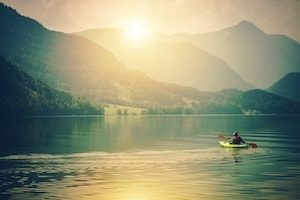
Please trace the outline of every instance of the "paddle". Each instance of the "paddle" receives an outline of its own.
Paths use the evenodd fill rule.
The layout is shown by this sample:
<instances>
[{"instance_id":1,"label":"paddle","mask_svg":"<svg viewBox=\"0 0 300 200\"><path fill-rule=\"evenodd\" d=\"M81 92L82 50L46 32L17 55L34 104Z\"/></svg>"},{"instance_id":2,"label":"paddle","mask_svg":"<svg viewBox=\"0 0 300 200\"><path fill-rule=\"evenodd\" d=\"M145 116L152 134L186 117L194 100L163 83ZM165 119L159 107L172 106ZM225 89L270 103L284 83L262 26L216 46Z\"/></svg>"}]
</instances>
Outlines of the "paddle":
<instances>
[{"instance_id":1,"label":"paddle","mask_svg":"<svg viewBox=\"0 0 300 200\"><path fill-rule=\"evenodd\" d=\"M221 141L226 141L230 140L230 138L226 138L223 134L222 134L218 135L218 136ZM246 143L253 148L257 148L257 144L255 143Z\"/></svg>"},{"instance_id":2,"label":"paddle","mask_svg":"<svg viewBox=\"0 0 300 200\"><path fill-rule=\"evenodd\" d=\"M253 148L257 148L257 144L255 143L247 143Z\"/></svg>"},{"instance_id":3,"label":"paddle","mask_svg":"<svg viewBox=\"0 0 300 200\"><path fill-rule=\"evenodd\" d=\"M227 141L231 138L226 138L223 134L221 134L219 135L218 136L221 141Z\"/></svg>"}]
</instances>

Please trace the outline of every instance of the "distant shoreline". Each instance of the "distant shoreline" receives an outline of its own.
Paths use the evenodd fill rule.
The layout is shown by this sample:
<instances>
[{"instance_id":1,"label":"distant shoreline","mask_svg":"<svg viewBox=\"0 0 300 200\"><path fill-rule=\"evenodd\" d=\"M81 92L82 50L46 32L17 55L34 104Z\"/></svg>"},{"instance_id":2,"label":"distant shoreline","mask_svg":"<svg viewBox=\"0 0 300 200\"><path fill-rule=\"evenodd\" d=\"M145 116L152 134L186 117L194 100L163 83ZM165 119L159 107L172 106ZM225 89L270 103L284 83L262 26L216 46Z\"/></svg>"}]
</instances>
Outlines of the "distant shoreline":
<instances>
[{"instance_id":1,"label":"distant shoreline","mask_svg":"<svg viewBox=\"0 0 300 200\"><path fill-rule=\"evenodd\" d=\"M290 113L292 114L152 114L146 115L148 114L140 115L136 114L120 115L116 114L100 115L32 115L20 116L22 115L16 116L0 116L0 118L47 118L84 118L91 117L89 118L98 117L116 117L114 116L121 117L125 117L140 116L151 117L155 116L170 117L181 117L188 116L186 117L193 116L208 116L206 117L213 116L300 116L300 114Z\"/></svg>"}]
</instances>

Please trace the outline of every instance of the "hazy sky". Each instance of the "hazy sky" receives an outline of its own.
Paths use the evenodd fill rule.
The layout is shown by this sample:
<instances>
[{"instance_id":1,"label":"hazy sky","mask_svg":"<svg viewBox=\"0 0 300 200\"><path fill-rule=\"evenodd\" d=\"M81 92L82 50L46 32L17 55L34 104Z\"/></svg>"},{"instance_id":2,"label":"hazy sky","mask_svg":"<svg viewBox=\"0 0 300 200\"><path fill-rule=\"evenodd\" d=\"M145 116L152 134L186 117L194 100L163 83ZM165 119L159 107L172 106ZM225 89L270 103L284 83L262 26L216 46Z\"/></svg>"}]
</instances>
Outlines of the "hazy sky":
<instances>
[{"instance_id":1,"label":"hazy sky","mask_svg":"<svg viewBox=\"0 0 300 200\"><path fill-rule=\"evenodd\" d=\"M151 31L156 32L172 33L177 32L197 33L218 30L236 24L242 20L247 20L252 22L267 33L272 33L285 34L294 39L300 41L300 0L0 0L0 1L14 8L24 15L32 17L40 22L49 29L67 32L74 32L92 28L107 27L122 27L124 24L133 19L140 19L146 21Z\"/></svg>"}]
</instances>

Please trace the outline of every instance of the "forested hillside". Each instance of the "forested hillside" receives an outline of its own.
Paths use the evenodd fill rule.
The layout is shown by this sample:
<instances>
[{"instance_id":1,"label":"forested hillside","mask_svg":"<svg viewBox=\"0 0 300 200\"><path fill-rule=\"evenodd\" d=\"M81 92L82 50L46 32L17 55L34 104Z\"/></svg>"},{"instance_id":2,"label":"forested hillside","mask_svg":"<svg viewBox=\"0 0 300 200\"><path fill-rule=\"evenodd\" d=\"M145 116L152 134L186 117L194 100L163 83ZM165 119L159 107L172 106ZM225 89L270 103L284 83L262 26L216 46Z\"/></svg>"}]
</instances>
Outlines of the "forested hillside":
<instances>
[{"instance_id":1,"label":"forested hillside","mask_svg":"<svg viewBox=\"0 0 300 200\"><path fill-rule=\"evenodd\" d=\"M298 103L274 94L258 89L246 91L242 91L234 89L229 89L216 92L202 92L198 97L198 103L194 103L192 107L178 107L170 109L171 108L159 108L155 107L148 109L148 113L153 114L281 114L300 113L300 104Z\"/></svg>"},{"instance_id":2,"label":"forested hillside","mask_svg":"<svg viewBox=\"0 0 300 200\"><path fill-rule=\"evenodd\" d=\"M268 91L273 93L287 98L296 101L300 101L300 73L294 72L295 73L290 73L286 75L276 82L271 86L268 89Z\"/></svg>"},{"instance_id":3,"label":"forested hillside","mask_svg":"<svg viewBox=\"0 0 300 200\"><path fill-rule=\"evenodd\" d=\"M47 84L39 80L35 80L24 72L21 71L18 67L7 62L4 58L0 57L0 115L54 115L87 114L105 114L102 108L93 106L85 98L76 98L66 92L60 91L51 87Z\"/></svg>"}]
</instances>

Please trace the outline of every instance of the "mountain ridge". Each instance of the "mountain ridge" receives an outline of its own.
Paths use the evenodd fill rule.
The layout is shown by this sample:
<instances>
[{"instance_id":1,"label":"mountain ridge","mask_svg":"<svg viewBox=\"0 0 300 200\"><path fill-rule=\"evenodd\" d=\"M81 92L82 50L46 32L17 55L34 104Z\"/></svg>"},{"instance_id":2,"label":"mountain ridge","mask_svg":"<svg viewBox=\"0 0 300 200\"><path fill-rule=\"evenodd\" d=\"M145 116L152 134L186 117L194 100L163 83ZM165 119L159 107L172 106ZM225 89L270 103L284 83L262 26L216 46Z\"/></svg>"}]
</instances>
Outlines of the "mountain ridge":
<instances>
[{"instance_id":1,"label":"mountain ridge","mask_svg":"<svg viewBox=\"0 0 300 200\"><path fill-rule=\"evenodd\" d=\"M1 29L0 34L3 41L0 44L0 55L8 59L8 61L22 68L25 72L38 79L44 80L52 86L79 96L85 96L94 103L106 103L132 105L135 104L147 106L151 105L164 106L188 105L185 99L189 99L189 96L182 96L179 91L185 88L189 91L188 87L160 83L152 80L142 73L132 70L127 69L126 66L119 62L112 53L108 51L96 44L80 36L50 31L41 26L36 27L37 21L17 15L15 11L0 4L1 13L0 22ZM32 29L28 24L34 24ZM10 16L8 21L5 16Z\"/></svg>"},{"instance_id":2,"label":"mountain ridge","mask_svg":"<svg viewBox=\"0 0 300 200\"><path fill-rule=\"evenodd\" d=\"M295 72L287 74L280 79L268 88L267 91L284 97L295 101L300 101L300 72Z\"/></svg>"},{"instance_id":3,"label":"mountain ridge","mask_svg":"<svg viewBox=\"0 0 300 200\"><path fill-rule=\"evenodd\" d=\"M124 63L131 68L142 71L155 80L189 86L194 87L201 91L215 91L223 89L233 88L242 89L242 90L256 88L244 80L235 72L221 59L212 55L205 50L200 49L191 44L185 42L181 43L166 42L156 41L151 39L139 42L142 44L132 44L126 36L126 35L121 29L96 29L75 33L75 34L83 36L104 47L114 53L120 61Z\"/></svg>"},{"instance_id":4,"label":"mountain ridge","mask_svg":"<svg viewBox=\"0 0 300 200\"><path fill-rule=\"evenodd\" d=\"M182 42L188 42L211 53L212 54L221 58L235 71L246 80L255 85L261 88L266 88L268 87L282 76L290 72L300 72L300 43L284 35L270 34L266 34L252 23L250 22L240 22L239 24L217 31L206 33L194 34L166 35L157 38L163 41Z\"/></svg>"}]
</instances>

